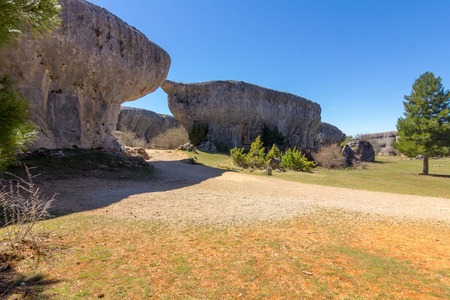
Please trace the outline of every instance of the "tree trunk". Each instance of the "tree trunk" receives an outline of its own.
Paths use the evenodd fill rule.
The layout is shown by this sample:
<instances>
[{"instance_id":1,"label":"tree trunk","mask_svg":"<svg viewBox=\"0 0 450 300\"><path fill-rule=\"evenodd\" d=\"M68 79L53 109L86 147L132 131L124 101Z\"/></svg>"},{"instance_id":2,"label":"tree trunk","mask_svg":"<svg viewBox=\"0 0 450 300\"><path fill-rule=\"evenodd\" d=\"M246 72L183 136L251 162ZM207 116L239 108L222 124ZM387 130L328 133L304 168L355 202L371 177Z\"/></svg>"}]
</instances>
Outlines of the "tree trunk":
<instances>
[{"instance_id":1,"label":"tree trunk","mask_svg":"<svg viewBox=\"0 0 450 300\"><path fill-rule=\"evenodd\" d=\"M423 174L428 175L429 168L428 157L429 156L424 156L423 161Z\"/></svg>"}]
</instances>

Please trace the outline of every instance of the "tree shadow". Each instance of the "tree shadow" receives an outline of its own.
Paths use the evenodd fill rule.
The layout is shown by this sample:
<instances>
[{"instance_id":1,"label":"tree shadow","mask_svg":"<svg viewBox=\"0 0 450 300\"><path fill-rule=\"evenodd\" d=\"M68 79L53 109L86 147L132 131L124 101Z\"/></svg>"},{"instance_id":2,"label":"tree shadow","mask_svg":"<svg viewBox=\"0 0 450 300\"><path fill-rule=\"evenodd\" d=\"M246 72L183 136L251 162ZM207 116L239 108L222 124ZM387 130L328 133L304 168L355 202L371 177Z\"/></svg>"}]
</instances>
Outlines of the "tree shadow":
<instances>
[{"instance_id":1,"label":"tree shadow","mask_svg":"<svg viewBox=\"0 0 450 300\"><path fill-rule=\"evenodd\" d=\"M450 178L450 175L438 174L421 174L421 175L433 177L442 178Z\"/></svg>"},{"instance_id":2,"label":"tree shadow","mask_svg":"<svg viewBox=\"0 0 450 300\"><path fill-rule=\"evenodd\" d=\"M236 172L231 170L224 170L210 167L196 163L191 159L168 161L155 161L150 164L159 170L158 175L151 180L118 180L91 178L85 178L56 180L46 184L45 189L58 194L53 204L51 213L56 217L64 215L103 208L119 202L128 197L134 195L139 194L163 192L180 189L198 184L209 179L221 176L227 172Z\"/></svg>"},{"instance_id":3,"label":"tree shadow","mask_svg":"<svg viewBox=\"0 0 450 300\"><path fill-rule=\"evenodd\" d=\"M47 287L58 283L62 280L50 279L46 279L44 275L40 274L29 276L24 275L17 271L17 265L20 260L24 258L14 254L2 253L0 256L0 298L5 299L14 294L15 299L51 299L52 297L48 295L43 295L43 293Z\"/></svg>"}]
</instances>

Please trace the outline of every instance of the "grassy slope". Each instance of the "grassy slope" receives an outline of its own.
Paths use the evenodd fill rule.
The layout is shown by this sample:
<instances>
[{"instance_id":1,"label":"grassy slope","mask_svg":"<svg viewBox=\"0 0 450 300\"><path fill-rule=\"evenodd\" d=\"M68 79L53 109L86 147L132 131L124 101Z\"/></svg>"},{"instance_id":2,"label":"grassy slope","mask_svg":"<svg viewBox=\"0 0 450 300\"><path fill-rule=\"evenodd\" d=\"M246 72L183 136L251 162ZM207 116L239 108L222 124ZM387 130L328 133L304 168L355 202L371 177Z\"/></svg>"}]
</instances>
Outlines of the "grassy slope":
<instances>
[{"instance_id":1,"label":"grassy slope","mask_svg":"<svg viewBox=\"0 0 450 300\"><path fill-rule=\"evenodd\" d=\"M422 169L422 160L410 160L400 157L380 156L376 158L376 163L367 163L367 169L329 170L317 168L311 173L286 172L280 173L273 172L273 177L285 180L313 184L348 188L364 190L390 192L395 193L439 197L450 198L450 158L440 159L430 159L430 176L419 175ZM233 165L229 156L222 154L212 154L199 151L199 155L190 152L186 152L188 155L197 157L197 162L213 167L226 169L239 170ZM262 175L262 172L256 171L251 174ZM251 173L249 170L240 170L240 172Z\"/></svg>"}]
</instances>

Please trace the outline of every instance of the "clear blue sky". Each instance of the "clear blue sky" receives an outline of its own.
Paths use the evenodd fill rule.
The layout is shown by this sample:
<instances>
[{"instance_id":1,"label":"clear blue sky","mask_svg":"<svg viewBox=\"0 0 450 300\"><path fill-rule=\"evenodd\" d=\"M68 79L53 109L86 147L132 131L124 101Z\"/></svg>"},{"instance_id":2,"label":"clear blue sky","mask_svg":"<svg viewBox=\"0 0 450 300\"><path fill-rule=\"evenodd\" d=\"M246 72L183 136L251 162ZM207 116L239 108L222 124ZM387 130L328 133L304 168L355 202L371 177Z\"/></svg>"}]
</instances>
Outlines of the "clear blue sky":
<instances>
[{"instance_id":1,"label":"clear blue sky","mask_svg":"<svg viewBox=\"0 0 450 300\"><path fill-rule=\"evenodd\" d=\"M445 88L450 89L450 0L396 0L326 0L292 1L235 0L92 0L91 2L105 8L139 30L170 54L172 62L167 79L186 83L216 80L237 80L295 94L318 103L322 109L322 121L333 124L349 135L396 130L396 121L403 113L403 96L410 93L414 80L428 70L441 77ZM148 109L159 113L170 114L165 93L160 89L140 99L122 105Z\"/></svg>"}]
</instances>

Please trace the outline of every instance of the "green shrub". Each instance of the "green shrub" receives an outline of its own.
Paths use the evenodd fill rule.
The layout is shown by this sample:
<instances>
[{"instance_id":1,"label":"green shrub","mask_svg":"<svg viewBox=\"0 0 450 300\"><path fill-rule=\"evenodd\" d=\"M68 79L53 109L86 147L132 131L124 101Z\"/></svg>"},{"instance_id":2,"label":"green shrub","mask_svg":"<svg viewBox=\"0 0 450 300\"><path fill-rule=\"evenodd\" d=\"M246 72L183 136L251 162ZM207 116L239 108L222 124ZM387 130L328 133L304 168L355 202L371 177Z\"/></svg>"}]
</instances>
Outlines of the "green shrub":
<instances>
[{"instance_id":1,"label":"green shrub","mask_svg":"<svg viewBox=\"0 0 450 300\"><path fill-rule=\"evenodd\" d=\"M264 145L275 145L282 150L283 150L287 147L288 143L286 138L279 130L276 126L272 129L266 124L264 124L261 131L261 140ZM269 149L266 150L270 150L270 147Z\"/></svg>"},{"instance_id":2,"label":"green shrub","mask_svg":"<svg viewBox=\"0 0 450 300\"><path fill-rule=\"evenodd\" d=\"M247 162L252 166L256 168L262 168L266 166L265 149L261 140L259 135L251 145L250 151L247 155Z\"/></svg>"},{"instance_id":3,"label":"green shrub","mask_svg":"<svg viewBox=\"0 0 450 300\"><path fill-rule=\"evenodd\" d=\"M271 149L270 150L267 154L266 156L266 160L269 164L272 159L280 159L280 161L283 154L282 151L278 148L276 144L273 144Z\"/></svg>"},{"instance_id":4,"label":"green shrub","mask_svg":"<svg viewBox=\"0 0 450 300\"><path fill-rule=\"evenodd\" d=\"M344 141L340 143L340 146L343 147L350 141L353 139L353 136L349 135L351 136L346 136L346 137Z\"/></svg>"},{"instance_id":5,"label":"green shrub","mask_svg":"<svg viewBox=\"0 0 450 300\"><path fill-rule=\"evenodd\" d=\"M300 151L295 148L293 149L288 148L282 157L281 162L281 166L285 169L297 171L301 171L308 172L312 170L315 166L313 162L308 161L305 156L306 155L302 155Z\"/></svg>"},{"instance_id":6,"label":"green shrub","mask_svg":"<svg viewBox=\"0 0 450 300\"><path fill-rule=\"evenodd\" d=\"M249 166L249 164L247 162L246 152L245 154L244 152L244 148L238 149L239 148L235 148L230 151L230 155L234 163L235 164L243 168L248 168Z\"/></svg>"},{"instance_id":7,"label":"green shrub","mask_svg":"<svg viewBox=\"0 0 450 300\"><path fill-rule=\"evenodd\" d=\"M251 148L249 152L245 153L243 148L239 149L235 148L230 151L230 156L235 164L244 168L252 167L261 169L269 166L272 159L280 159L281 163L280 164L282 168L297 171L311 171L315 166L313 162L308 161L306 157L301 152L294 148L292 151L289 147L283 155L282 151L274 144L269 152L265 155L265 149L259 135L251 145Z\"/></svg>"},{"instance_id":8,"label":"green shrub","mask_svg":"<svg viewBox=\"0 0 450 300\"><path fill-rule=\"evenodd\" d=\"M201 144L202 143L207 141L208 127L207 125L203 126L199 124L196 122L194 122L193 126L189 133L189 139L191 143L195 146L197 146Z\"/></svg>"},{"instance_id":9,"label":"green shrub","mask_svg":"<svg viewBox=\"0 0 450 300\"><path fill-rule=\"evenodd\" d=\"M230 150L228 144L223 142L220 142L215 145L218 152L225 153L229 152Z\"/></svg>"},{"instance_id":10,"label":"green shrub","mask_svg":"<svg viewBox=\"0 0 450 300\"><path fill-rule=\"evenodd\" d=\"M12 82L5 78L0 81L0 164L0 172L15 160L16 153L20 150L25 150L25 146L27 142L31 142L34 138L36 133L35 126L31 123L29 113L29 104L21 95L12 89Z\"/></svg>"}]
</instances>

